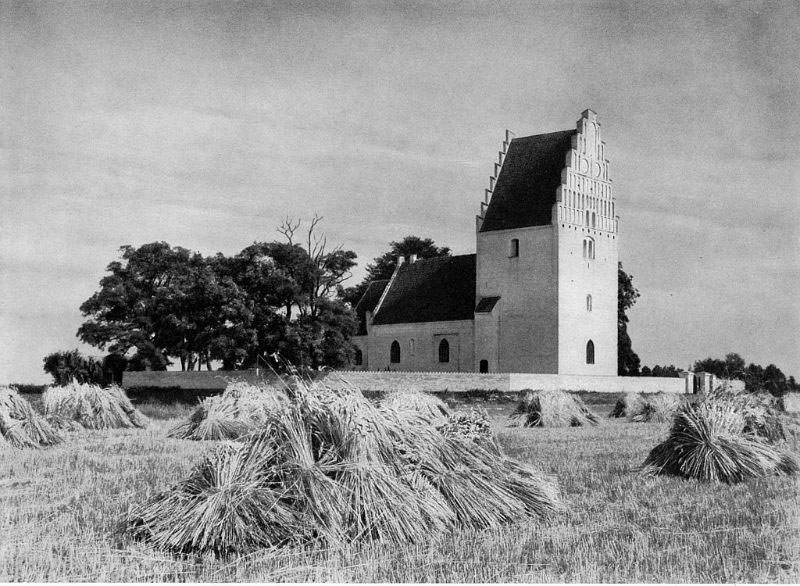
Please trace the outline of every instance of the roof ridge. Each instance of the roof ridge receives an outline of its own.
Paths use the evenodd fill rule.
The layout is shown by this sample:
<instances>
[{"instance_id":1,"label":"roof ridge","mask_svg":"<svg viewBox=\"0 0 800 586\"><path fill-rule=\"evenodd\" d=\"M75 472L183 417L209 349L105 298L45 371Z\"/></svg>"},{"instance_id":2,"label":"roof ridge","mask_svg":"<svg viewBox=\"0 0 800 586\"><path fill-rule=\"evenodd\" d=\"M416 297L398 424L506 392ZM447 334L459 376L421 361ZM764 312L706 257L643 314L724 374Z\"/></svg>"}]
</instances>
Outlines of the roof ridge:
<instances>
[{"instance_id":1,"label":"roof ridge","mask_svg":"<svg viewBox=\"0 0 800 586\"><path fill-rule=\"evenodd\" d=\"M357 310L366 297L372 287L377 284L382 283L388 283L389 279L375 279L370 281L361 297L354 307Z\"/></svg>"},{"instance_id":2,"label":"roof ridge","mask_svg":"<svg viewBox=\"0 0 800 586\"><path fill-rule=\"evenodd\" d=\"M538 134L530 134L526 136L517 136L511 139L512 141L519 140L524 140L527 138L539 138L543 136L549 136L555 134L561 134L576 133L579 131L575 128L569 128L566 130L555 130L552 132L542 132Z\"/></svg>"},{"instance_id":3,"label":"roof ridge","mask_svg":"<svg viewBox=\"0 0 800 586\"><path fill-rule=\"evenodd\" d=\"M468 256L474 256L476 253L465 253L467 254L428 257L419 258L413 263L409 262L404 264L404 266L412 266L418 264L422 262L435 261L444 261L457 258Z\"/></svg>"},{"instance_id":4,"label":"roof ridge","mask_svg":"<svg viewBox=\"0 0 800 586\"><path fill-rule=\"evenodd\" d=\"M374 307L372 311L373 318L377 316L385 299L402 267L404 263L402 264L398 263L392 275L384 289L377 303Z\"/></svg>"}]
</instances>

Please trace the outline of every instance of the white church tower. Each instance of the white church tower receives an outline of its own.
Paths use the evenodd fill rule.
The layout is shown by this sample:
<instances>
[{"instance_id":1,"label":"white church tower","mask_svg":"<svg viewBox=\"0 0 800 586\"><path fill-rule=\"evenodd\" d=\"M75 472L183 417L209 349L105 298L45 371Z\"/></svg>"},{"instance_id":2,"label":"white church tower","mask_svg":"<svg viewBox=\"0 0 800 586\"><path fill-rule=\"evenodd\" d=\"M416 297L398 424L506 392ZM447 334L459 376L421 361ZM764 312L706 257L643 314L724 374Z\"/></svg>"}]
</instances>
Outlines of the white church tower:
<instances>
[{"instance_id":1,"label":"white church tower","mask_svg":"<svg viewBox=\"0 0 800 586\"><path fill-rule=\"evenodd\" d=\"M604 375L617 375L617 303L618 223L605 149L596 113L586 109L573 130L516 138L507 133L476 224L476 305L474 322L475 370L485 372L519 372Z\"/></svg>"}]
</instances>

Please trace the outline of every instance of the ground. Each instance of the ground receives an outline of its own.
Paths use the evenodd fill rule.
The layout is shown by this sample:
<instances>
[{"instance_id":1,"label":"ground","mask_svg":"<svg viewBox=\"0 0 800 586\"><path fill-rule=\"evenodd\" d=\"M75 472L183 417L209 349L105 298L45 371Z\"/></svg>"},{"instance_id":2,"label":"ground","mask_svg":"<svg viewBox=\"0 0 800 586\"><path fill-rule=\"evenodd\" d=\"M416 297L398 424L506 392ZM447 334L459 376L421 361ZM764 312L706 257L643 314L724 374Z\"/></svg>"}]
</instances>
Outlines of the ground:
<instances>
[{"instance_id":1,"label":"ground","mask_svg":"<svg viewBox=\"0 0 800 586\"><path fill-rule=\"evenodd\" d=\"M259 552L245 557L220 559L209 556L178 557L133 541L123 533L126 509L185 476L212 443L168 439L165 432L188 412L187 407L147 403L141 409L154 419L149 429L72 433L64 445L42 451L16 451L0 455L0 581L299 581L614 582L797 582L800 577L800 504L798 479L779 477L731 486L643 476L636 471L648 452L667 432L666 424L638 424L605 419L599 427L552 430L507 428L512 403L484 402L503 448L509 455L543 468L559 478L567 509L547 524L525 521L493 531L454 533L412 546L355 546L334 550L288 550ZM603 417L611 410L610 402L594 395L591 408ZM800 443L795 435L791 442L796 452Z\"/></svg>"}]
</instances>

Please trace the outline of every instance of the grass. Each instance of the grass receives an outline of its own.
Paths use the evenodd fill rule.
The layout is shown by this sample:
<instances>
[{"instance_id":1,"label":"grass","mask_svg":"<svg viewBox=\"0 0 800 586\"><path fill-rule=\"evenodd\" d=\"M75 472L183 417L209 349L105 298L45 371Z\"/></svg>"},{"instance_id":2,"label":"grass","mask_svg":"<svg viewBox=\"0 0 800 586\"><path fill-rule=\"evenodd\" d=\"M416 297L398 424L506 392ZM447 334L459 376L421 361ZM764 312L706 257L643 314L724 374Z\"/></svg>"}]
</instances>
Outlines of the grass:
<instances>
[{"instance_id":1,"label":"grass","mask_svg":"<svg viewBox=\"0 0 800 586\"><path fill-rule=\"evenodd\" d=\"M185 477L215 442L194 442L166 438L166 431L178 421L154 417L149 428L72 432L63 445L43 450L16 451L0 461L0 581L284 581L635 582L797 582L800 577L800 504L797 477L758 479L731 486L675 478L647 477L636 472L650 449L666 436L668 424L609 421L604 426L554 429L507 428L506 422L513 405L507 404L504 411L490 409L493 424L506 454L557 475L567 507L548 526L526 522L487 531L461 531L409 546L366 544L326 550L298 548L224 559L207 556L176 556L129 539L121 531L129 507ZM606 415L613 404L591 406L596 414ZM790 435L791 447L797 453L797 435Z\"/></svg>"}]
</instances>

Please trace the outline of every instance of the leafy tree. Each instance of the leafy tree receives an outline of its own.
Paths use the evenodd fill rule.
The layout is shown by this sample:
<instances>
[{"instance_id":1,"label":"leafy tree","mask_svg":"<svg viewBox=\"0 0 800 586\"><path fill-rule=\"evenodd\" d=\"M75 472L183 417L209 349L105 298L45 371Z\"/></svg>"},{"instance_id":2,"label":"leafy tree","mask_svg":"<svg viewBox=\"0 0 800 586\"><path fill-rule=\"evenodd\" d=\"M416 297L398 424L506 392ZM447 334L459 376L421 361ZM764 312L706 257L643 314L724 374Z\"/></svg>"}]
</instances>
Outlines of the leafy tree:
<instances>
[{"instance_id":1,"label":"leafy tree","mask_svg":"<svg viewBox=\"0 0 800 586\"><path fill-rule=\"evenodd\" d=\"M100 290L81 305L80 310L89 319L80 326L77 334L81 340L102 349L107 348L113 352L124 355L131 350L136 351L129 367L135 368L149 364L153 370L164 370L169 363L169 356L179 356L186 350L189 321L185 313L193 301L187 299L187 291L190 287L194 272L203 268L202 256L180 247L171 247L167 242L155 242L136 248L129 245L121 247L122 261L114 261L106 268L110 274L100 280Z\"/></svg>"},{"instance_id":2,"label":"leafy tree","mask_svg":"<svg viewBox=\"0 0 800 586\"><path fill-rule=\"evenodd\" d=\"M764 370L763 384L765 389L775 396L781 396L786 393L788 389L785 375L775 364L769 364Z\"/></svg>"},{"instance_id":3,"label":"leafy tree","mask_svg":"<svg viewBox=\"0 0 800 586\"><path fill-rule=\"evenodd\" d=\"M708 372L720 378L745 380L747 376L747 371L744 360L738 353L729 353L722 359L708 358L696 361L693 366L694 372Z\"/></svg>"},{"instance_id":4,"label":"leafy tree","mask_svg":"<svg viewBox=\"0 0 800 586\"><path fill-rule=\"evenodd\" d=\"M221 360L225 369L247 368L265 360L268 355L282 351L293 357L298 365L310 368L344 365L352 351L349 339L355 329L355 321L341 297L343 281L349 277L356 258L355 253L338 247L328 250L326 238L315 231L322 218L315 216L305 234L305 247L293 240L300 223L288 220L278 229L286 238L286 242L255 242L231 258L220 254L205 259L198 253L162 242L146 244L138 248L127 246L121 247L122 259L110 264L97 292L80 307L87 319L77 333L83 341L122 356L134 352L127 364L129 369L165 369L171 358L179 358L182 369L211 368L211 360Z\"/></svg>"},{"instance_id":5,"label":"leafy tree","mask_svg":"<svg viewBox=\"0 0 800 586\"><path fill-rule=\"evenodd\" d=\"M633 284L633 277L624 271L621 262L618 266L618 376L635 376L639 375L640 359L632 348L632 343L627 330L628 318L627 311L634 305L640 294Z\"/></svg>"},{"instance_id":6,"label":"leafy tree","mask_svg":"<svg viewBox=\"0 0 800 586\"><path fill-rule=\"evenodd\" d=\"M693 366L694 372L709 372L720 378L744 380L747 391L753 392L766 390L776 396L780 396L794 388L794 377L787 378L781 370L774 364L770 364L766 367L757 364L751 363L745 367L745 361L738 353L729 353L722 359L708 358L696 361Z\"/></svg>"},{"instance_id":7,"label":"leafy tree","mask_svg":"<svg viewBox=\"0 0 800 586\"><path fill-rule=\"evenodd\" d=\"M280 359L271 361L277 369L288 363L300 368L312 369L341 366L347 363L353 350L350 340L355 331L355 319L341 297L341 283L350 276L350 270L355 264L356 253L338 247L328 250L326 237L315 232L322 218L315 216L304 234L305 246L296 240L300 223L287 219L277 230L285 236L286 242L255 242L230 259L218 254L215 261L219 275L232 280L239 292L238 302L226 304L226 318L212 344L212 355L222 360L225 369L252 367L268 361L276 352Z\"/></svg>"},{"instance_id":8,"label":"leafy tree","mask_svg":"<svg viewBox=\"0 0 800 586\"><path fill-rule=\"evenodd\" d=\"M52 353L43 358L43 370L52 376L56 385L63 386L71 382L99 384L104 384L103 364L94 358L82 356L79 351L76 349L71 351L63 351Z\"/></svg>"},{"instance_id":9,"label":"leafy tree","mask_svg":"<svg viewBox=\"0 0 800 586\"><path fill-rule=\"evenodd\" d=\"M647 367L643 367L641 373L642 376L665 377L670 377L674 378L680 376L681 372L678 368L673 365L665 366L655 365L652 370ZM649 374L645 374L646 370Z\"/></svg>"},{"instance_id":10,"label":"leafy tree","mask_svg":"<svg viewBox=\"0 0 800 586\"><path fill-rule=\"evenodd\" d=\"M432 239L409 235L398 241L390 241L390 249L382 255L375 258L366 268L367 273L363 281L356 286L346 289L344 297L352 306L356 305L363 295L371 281L390 278L397 265L397 260L399 256L407 257L415 253L419 259L451 256L450 247L438 247Z\"/></svg>"}]
</instances>

